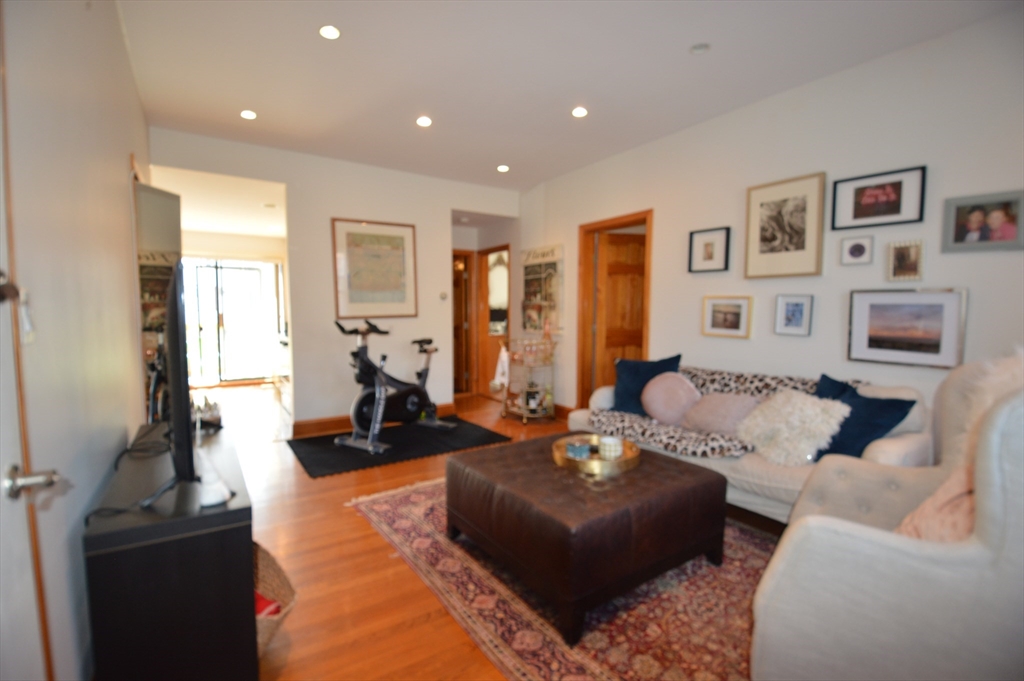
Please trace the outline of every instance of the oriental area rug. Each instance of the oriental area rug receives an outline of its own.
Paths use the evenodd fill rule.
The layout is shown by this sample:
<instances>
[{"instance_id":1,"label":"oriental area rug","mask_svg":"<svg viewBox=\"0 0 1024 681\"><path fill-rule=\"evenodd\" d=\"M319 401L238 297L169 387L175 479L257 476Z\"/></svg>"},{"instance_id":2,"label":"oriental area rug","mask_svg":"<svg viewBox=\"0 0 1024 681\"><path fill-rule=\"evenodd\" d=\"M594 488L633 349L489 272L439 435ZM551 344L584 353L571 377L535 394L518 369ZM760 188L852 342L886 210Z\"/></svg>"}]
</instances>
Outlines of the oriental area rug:
<instances>
[{"instance_id":1,"label":"oriental area rug","mask_svg":"<svg viewBox=\"0 0 1024 681\"><path fill-rule=\"evenodd\" d=\"M446 537L445 481L441 479L354 500L353 505L396 549L503 674L510 679L536 681L634 680L697 681L748 679L753 594L777 541L773 536L727 520L723 566L715 567L700 556L587 613L583 639L570 649L553 626L554 611L461 535L455 542Z\"/></svg>"}]
</instances>

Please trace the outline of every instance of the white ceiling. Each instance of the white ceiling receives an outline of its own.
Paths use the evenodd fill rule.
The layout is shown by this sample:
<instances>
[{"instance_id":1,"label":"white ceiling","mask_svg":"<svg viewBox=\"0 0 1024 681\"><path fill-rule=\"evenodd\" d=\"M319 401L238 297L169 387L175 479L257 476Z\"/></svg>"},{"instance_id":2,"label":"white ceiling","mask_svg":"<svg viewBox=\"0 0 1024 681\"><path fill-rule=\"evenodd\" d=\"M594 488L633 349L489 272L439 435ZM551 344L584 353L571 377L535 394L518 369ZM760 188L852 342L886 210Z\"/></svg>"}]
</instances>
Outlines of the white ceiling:
<instances>
[{"instance_id":1,"label":"white ceiling","mask_svg":"<svg viewBox=\"0 0 1024 681\"><path fill-rule=\"evenodd\" d=\"M119 3L144 109L151 125L492 186L523 189L765 97L972 23L1015 5L1014 0L901 0L677 2L620 1L478 2L440 1L157 0ZM337 25L343 36L332 42L317 35L324 24ZM712 44L709 53L693 56L688 48L701 41ZM569 111L579 104L591 110L587 119L573 119ZM416 127L414 120L425 113L435 121L431 128ZM239 118L243 108L258 112L255 122ZM500 163L512 167L506 175L495 172Z\"/></svg>"},{"instance_id":2,"label":"white ceiling","mask_svg":"<svg viewBox=\"0 0 1024 681\"><path fill-rule=\"evenodd\" d=\"M151 165L151 182L153 186L180 196L182 229L188 231L212 232L284 238L286 234L286 184L161 166Z\"/></svg>"}]
</instances>

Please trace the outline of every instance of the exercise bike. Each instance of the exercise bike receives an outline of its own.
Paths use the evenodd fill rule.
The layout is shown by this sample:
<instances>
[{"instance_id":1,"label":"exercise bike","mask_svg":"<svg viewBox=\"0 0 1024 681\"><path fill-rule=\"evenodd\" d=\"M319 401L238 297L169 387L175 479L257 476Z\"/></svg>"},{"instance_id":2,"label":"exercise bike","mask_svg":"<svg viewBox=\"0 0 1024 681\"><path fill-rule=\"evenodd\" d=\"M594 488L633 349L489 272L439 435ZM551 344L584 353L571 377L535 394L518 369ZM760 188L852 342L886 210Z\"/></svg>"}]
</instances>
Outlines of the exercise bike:
<instances>
[{"instance_id":1,"label":"exercise bike","mask_svg":"<svg viewBox=\"0 0 1024 681\"><path fill-rule=\"evenodd\" d=\"M382 330L367 319L363 327L347 329L339 322L334 322L343 335L358 335L356 350L351 353L356 382L364 387L353 401L350 413L353 429L352 435L339 435L334 441L335 445L356 448L374 454L383 453L390 445L377 441L384 421L410 423L442 429L455 428L456 424L437 420L435 405L426 391L431 356L438 351L432 344L432 339L426 338L411 341L418 347L417 352L424 355L423 367L416 373L416 384L402 381L386 373L384 369L387 356L382 354L378 366L369 358L367 340L371 334L388 335L389 331Z\"/></svg>"}]
</instances>

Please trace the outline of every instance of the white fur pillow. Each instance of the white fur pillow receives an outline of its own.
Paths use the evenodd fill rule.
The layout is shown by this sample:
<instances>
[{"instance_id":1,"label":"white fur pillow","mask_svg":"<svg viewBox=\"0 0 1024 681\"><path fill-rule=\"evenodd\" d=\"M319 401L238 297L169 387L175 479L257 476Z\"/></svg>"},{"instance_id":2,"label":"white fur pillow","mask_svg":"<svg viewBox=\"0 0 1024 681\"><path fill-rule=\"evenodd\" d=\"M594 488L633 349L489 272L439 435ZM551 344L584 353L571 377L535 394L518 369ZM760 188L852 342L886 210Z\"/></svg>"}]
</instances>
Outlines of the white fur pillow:
<instances>
[{"instance_id":1,"label":"white fur pillow","mask_svg":"<svg viewBox=\"0 0 1024 681\"><path fill-rule=\"evenodd\" d=\"M764 401L749 414L739 425L737 432L739 438L754 445L759 453L770 462L786 466L813 464L816 453L830 442L851 410L850 406L836 400L820 398L795 390L783 390Z\"/></svg>"}]
</instances>

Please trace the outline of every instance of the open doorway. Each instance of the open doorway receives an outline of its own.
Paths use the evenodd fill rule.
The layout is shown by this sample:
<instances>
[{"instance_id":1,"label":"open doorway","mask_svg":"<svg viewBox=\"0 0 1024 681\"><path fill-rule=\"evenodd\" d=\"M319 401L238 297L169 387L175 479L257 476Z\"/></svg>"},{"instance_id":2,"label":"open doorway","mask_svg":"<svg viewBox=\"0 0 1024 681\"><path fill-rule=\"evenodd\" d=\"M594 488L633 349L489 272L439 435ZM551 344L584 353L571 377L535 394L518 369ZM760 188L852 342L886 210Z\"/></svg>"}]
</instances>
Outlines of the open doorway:
<instances>
[{"instance_id":1,"label":"open doorway","mask_svg":"<svg viewBox=\"0 0 1024 681\"><path fill-rule=\"evenodd\" d=\"M498 393L492 391L492 382L502 344L507 346L510 326L511 245L516 239L518 223L517 218L452 210L453 274L453 345L455 349L455 393L469 392L498 400ZM464 344L465 352L459 353L460 343Z\"/></svg>"},{"instance_id":2,"label":"open doorway","mask_svg":"<svg viewBox=\"0 0 1024 681\"><path fill-rule=\"evenodd\" d=\"M293 399L291 380L290 305L288 280L286 187L284 183L153 165L151 169L152 184L181 196L181 248L186 264L186 318L190 381L194 386L243 385L255 382L275 385L286 420L291 419Z\"/></svg>"},{"instance_id":3,"label":"open doorway","mask_svg":"<svg viewBox=\"0 0 1024 681\"><path fill-rule=\"evenodd\" d=\"M649 277L653 223L653 210L648 210L580 226L580 263L577 365L577 406L586 405L594 388L615 383L615 360L619 358L632 359L647 359L650 281Z\"/></svg>"}]
</instances>

